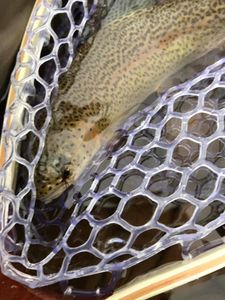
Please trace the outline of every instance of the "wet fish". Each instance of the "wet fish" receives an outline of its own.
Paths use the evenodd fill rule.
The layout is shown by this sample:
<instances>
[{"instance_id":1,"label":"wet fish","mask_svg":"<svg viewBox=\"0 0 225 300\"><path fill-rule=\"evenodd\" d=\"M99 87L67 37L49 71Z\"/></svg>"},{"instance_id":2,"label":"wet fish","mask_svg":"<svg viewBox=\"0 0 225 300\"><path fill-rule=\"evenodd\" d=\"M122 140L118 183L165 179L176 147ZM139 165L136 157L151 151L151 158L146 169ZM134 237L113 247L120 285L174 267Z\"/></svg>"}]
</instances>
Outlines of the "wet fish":
<instances>
[{"instance_id":1,"label":"wet fish","mask_svg":"<svg viewBox=\"0 0 225 300\"><path fill-rule=\"evenodd\" d=\"M37 189L38 199L49 201L57 197L71 184L77 179L101 145L103 137L107 140L111 137L113 130L106 130L111 124L115 124L138 104L142 102L161 85L163 81L180 68L213 49L225 39L225 0L219 0L148 0L116 0L109 13L104 20L89 51L82 61L75 76L71 70L64 78L64 88L60 91L53 109L53 120L49 129L43 154L37 167L35 180ZM67 81L72 82L68 88Z\"/></svg>"}]
</instances>

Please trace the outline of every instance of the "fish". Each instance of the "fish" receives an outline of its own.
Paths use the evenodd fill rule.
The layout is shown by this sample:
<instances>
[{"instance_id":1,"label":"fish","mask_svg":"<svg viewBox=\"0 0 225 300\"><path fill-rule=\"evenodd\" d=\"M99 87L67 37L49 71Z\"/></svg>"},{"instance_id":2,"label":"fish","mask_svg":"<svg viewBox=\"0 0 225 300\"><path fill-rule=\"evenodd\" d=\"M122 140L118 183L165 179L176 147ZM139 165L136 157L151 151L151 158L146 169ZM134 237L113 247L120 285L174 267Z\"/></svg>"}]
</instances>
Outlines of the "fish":
<instances>
[{"instance_id":1,"label":"fish","mask_svg":"<svg viewBox=\"0 0 225 300\"><path fill-rule=\"evenodd\" d=\"M38 199L47 203L58 197L79 178L103 143L110 140L115 129L114 125L123 120L140 104L151 94L156 91L164 81L181 68L207 53L223 42L225 37L225 0L219 0L131 0L116 0L107 15L102 21L100 30L96 34L90 48L80 63L79 68L74 64L64 77L62 83L62 87L53 106L52 119L47 135L43 152L35 172L35 181Z\"/></svg>"}]
</instances>

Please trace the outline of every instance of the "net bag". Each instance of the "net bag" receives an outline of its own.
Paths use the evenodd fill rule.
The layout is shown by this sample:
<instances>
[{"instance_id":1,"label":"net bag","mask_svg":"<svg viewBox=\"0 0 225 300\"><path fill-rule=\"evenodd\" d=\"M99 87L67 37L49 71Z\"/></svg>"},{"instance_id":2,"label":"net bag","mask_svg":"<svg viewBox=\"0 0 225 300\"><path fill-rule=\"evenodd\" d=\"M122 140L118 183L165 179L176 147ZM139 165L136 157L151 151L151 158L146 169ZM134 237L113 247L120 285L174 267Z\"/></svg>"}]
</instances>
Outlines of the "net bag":
<instances>
[{"instance_id":1,"label":"net bag","mask_svg":"<svg viewBox=\"0 0 225 300\"><path fill-rule=\"evenodd\" d=\"M208 67L193 79L170 89L158 98L154 103L132 115L122 125L112 141L99 151L81 178L60 197L54 202L46 203L36 200L36 190L34 182L35 168L41 156L51 115L52 100L57 92L59 76L68 70L80 41L92 26L91 18L98 10L102 17L111 3L103 1L70 0L66 1L43 0L37 2L27 29L12 77L12 83L4 121L1 145L1 160L0 243L1 269L4 274L32 288L62 283L65 295L82 293L74 287L73 280L98 274L112 274L106 286L86 293L102 295L111 293L123 271L147 259L176 244L181 245L183 260L193 256L192 248L194 244L224 225L225 219L225 176L224 172L225 160L224 116L225 102L225 58ZM176 216L170 217L171 210ZM183 218L179 217L183 211Z\"/></svg>"}]
</instances>

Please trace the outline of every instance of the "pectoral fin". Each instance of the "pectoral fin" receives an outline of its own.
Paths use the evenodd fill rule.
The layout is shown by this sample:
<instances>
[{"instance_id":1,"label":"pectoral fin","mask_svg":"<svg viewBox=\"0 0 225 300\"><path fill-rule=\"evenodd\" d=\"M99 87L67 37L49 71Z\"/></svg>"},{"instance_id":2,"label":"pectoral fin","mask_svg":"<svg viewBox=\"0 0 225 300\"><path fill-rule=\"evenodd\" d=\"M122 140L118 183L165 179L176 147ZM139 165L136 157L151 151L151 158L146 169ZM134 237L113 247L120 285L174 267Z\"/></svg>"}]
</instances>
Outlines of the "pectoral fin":
<instances>
[{"instance_id":1,"label":"pectoral fin","mask_svg":"<svg viewBox=\"0 0 225 300\"><path fill-rule=\"evenodd\" d=\"M84 135L83 141L88 141L94 138L100 134L103 131L110 125L109 119L105 118L102 118L96 122Z\"/></svg>"}]
</instances>

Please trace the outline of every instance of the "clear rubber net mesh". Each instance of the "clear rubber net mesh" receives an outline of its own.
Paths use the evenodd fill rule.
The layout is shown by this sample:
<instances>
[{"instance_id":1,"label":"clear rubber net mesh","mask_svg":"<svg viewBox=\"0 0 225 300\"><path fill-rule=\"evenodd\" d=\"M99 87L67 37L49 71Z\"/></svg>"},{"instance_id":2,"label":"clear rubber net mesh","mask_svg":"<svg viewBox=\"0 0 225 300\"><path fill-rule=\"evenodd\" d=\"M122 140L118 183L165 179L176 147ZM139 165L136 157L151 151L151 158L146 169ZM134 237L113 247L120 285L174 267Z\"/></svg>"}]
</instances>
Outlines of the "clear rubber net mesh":
<instances>
[{"instance_id":1,"label":"clear rubber net mesh","mask_svg":"<svg viewBox=\"0 0 225 300\"><path fill-rule=\"evenodd\" d=\"M139 264L145 260L176 244L181 246L184 259L192 255L191 249L194 244L211 234L225 223L225 140L224 136L225 82L225 58L207 68L193 79L170 89L156 100L154 104L141 110L127 119L110 143L98 153L78 182L57 200L46 204L36 200L36 192L34 182L35 167L39 160L44 146L46 133L51 116L51 101L57 89L59 75L68 70L86 23L96 8L97 1L43 1L36 8L27 31L29 43L20 51L16 68L12 76L12 84L16 97L15 101L7 107L2 138L2 142L5 158L1 172L1 230L0 239L1 267L3 273L31 287L39 287L61 282L67 295L73 293L73 280L97 274L112 274L106 288L112 289L123 270ZM26 68L25 76L17 78L17 71ZM103 1L100 5L102 15L107 5ZM20 57L26 53L28 58L21 63ZM42 26L34 26L36 21L41 21ZM45 7L44 13L39 12L40 7ZM39 49L34 42L39 39Z\"/></svg>"}]
</instances>

